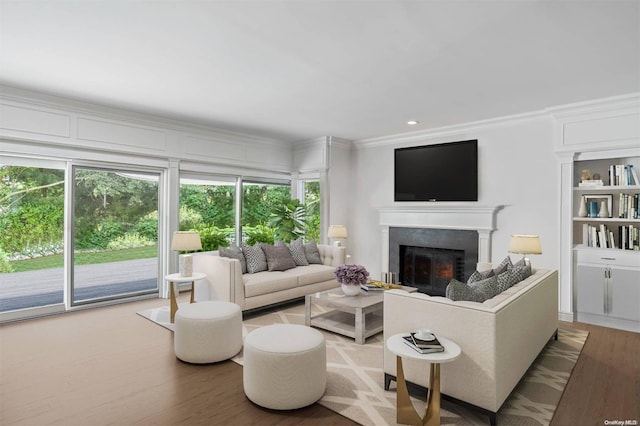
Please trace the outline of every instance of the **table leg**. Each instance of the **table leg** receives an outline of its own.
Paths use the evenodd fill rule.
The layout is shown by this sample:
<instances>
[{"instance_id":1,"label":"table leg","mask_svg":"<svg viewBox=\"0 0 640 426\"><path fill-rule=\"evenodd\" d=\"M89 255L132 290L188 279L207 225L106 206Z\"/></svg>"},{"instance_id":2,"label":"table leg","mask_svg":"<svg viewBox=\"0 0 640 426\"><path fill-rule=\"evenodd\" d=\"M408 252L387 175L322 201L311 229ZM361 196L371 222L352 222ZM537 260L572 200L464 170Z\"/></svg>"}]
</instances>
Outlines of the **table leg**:
<instances>
[{"instance_id":1,"label":"table leg","mask_svg":"<svg viewBox=\"0 0 640 426\"><path fill-rule=\"evenodd\" d=\"M191 284L191 290L190 303L194 303L195 302L194 297L194 281L192 281Z\"/></svg>"},{"instance_id":2,"label":"table leg","mask_svg":"<svg viewBox=\"0 0 640 426\"><path fill-rule=\"evenodd\" d=\"M396 379L397 387L397 423L401 424L416 425L423 425L423 420L416 411L410 399L403 371L401 356L396 356L397 370L397 381Z\"/></svg>"},{"instance_id":3,"label":"table leg","mask_svg":"<svg viewBox=\"0 0 640 426\"><path fill-rule=\"evenodd\" d=\"M175 314L178 308L174 287L174 283L170 281L169 280L170 290L170 323L174 323Z\"/></svg>"},{"instance_id":4,"label":"table leg","mask_svg":"<svg viewBox=\"0 0 640 426\"><path fill-rule=\"evenodd\" d=\"M440 364L436 363L432 363L430 367L429 389L426 407L425 417L423 423L426 426L440 426Z\"/></svg>"},{"instance_id":5,"label":"table leg","mask_svg":"<svg viewBox=\"0 0 640 426\"><path fill-rule=\"evenodd\" d=\"M366 331L365 322L365 314L363 314L363 309L356 309L355 318L355 340L357 344L365 344L365 329Z\"/></svg>"}]
</instances>

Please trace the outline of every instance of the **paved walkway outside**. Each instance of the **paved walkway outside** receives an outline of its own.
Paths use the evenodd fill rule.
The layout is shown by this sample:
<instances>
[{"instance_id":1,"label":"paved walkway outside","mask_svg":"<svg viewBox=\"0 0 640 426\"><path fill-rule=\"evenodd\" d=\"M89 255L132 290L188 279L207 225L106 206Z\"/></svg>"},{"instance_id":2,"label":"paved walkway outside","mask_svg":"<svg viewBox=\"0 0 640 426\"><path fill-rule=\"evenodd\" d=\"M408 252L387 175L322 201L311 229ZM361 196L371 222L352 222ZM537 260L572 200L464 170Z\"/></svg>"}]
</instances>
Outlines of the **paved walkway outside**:
<instances>
[{"instance_id":1,"label":"paved walkway outside","mask_svg":"<svg viewBox=\"0 0 640 426\"><path fill-rule=\"evenodd\" d=\"M77 266L74 271L75 281L74 297L76 301L154 289L157 289L158 258L149 258L100 264ZM63 268L55 268L5 274L0 274L0 312L59 303L63 302L63 289L64 281Z\"/></svg>"}]
</instances>

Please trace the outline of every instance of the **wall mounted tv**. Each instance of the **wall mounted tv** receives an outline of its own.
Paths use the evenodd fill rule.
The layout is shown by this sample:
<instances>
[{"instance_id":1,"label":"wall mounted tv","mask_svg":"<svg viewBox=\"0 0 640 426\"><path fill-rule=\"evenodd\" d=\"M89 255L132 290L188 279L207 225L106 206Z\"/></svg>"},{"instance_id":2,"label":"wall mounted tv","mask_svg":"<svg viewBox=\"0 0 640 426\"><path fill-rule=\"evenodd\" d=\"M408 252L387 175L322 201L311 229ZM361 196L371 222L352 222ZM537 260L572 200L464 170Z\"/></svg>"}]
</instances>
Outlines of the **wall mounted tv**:
<instances>
[{"instance_id":1,"label":"wall mounted tv","mask_svg":"<svg viewBox=\"0 0 640 426\"><path fill-rule=\"evenodd\" d=\"M394 170L394 201L478 201L478 189L477 140L464 141L404 148L395 149Z\"/></svg>"}]
</instances>

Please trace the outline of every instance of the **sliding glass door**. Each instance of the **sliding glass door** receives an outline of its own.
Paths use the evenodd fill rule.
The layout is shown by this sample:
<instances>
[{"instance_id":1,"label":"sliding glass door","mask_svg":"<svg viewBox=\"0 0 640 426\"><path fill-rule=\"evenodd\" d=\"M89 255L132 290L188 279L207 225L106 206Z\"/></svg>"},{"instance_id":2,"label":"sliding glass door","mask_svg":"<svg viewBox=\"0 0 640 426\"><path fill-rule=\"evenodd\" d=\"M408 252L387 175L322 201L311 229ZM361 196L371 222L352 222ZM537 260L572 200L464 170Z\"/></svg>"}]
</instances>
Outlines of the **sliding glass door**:
<instances>
[{"instance_id":1,"label":"sliding glass door","mask_svg":"<svg viewBox=\"0 0 640 426\"><path fill-rule=\"evenodd\" d=\"M72 305L89 303L158 292L158 222L160 173L125 170L93 168L74 166L73 171L73 249L71 297Z\"/></svg>"},{"instance_id":2,"label":"sliding glass door","mask_svg":"<svg viewBox=\"0 0 640 426\"><path fill-rule=\"evenodd\" d=\"M64 217L65 163L34 159L6 157L0 157L0 313L30 309L39 309L48 307L51 312L56 304L62 311L64 299L64 259L63 255Z\"/></svg>"}]
</instances>

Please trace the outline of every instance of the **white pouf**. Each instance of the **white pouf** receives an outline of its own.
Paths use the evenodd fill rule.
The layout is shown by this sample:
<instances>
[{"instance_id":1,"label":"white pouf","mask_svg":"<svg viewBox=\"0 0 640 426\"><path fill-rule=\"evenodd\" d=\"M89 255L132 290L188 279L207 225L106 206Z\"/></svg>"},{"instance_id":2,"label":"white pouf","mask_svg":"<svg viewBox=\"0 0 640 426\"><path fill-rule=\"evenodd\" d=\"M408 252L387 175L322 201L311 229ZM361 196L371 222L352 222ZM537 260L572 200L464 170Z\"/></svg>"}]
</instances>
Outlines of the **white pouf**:
<instances>
[{"instance_id":1,"label":"white pouf","mask_svg":"<svg viewBox=\"0 0 640 426\"><path fill-rule=\"evenodd\" d=\"M243 382L245 394L255 404L272 409L284 410L300 408L312 404L321 398L326 389L326 345L323 335L317 330L302 325L278 324L259 328L248 334L244 340L243 369Z\"/></svg>"},{"instance_id":2,"label":"white pouf","mask_svg":"<svg viewBox=\"0 0 640 426\"><path fill-rule=\"evenodd\" d=\"M181 360L192 363L211 363L228 359L236 355L242 349L242 315L240 307L233 303L221 301L204 301L191 304L181 304L175 316L174 349L176 356Z\"/></svg>"}]
</instances>

